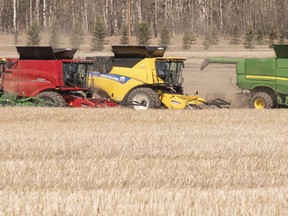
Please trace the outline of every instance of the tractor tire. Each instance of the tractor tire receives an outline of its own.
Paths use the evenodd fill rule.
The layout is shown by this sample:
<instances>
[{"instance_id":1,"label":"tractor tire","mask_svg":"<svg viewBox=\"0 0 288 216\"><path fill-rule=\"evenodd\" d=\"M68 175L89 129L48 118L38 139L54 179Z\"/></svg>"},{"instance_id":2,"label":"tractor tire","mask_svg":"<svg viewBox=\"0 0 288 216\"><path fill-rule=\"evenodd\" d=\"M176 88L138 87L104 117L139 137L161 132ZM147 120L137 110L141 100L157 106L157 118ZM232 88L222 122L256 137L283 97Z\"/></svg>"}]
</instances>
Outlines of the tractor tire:
<instances>
[{"instance_id":1,"label":"tractor tire","mask_svg":"<svg viewBox=\"0 0 288 216\"><path fill-rule=\"evenodd\" d=\"M43 92L37 95L37 97L43 99L45 104L45 106L52 107L66 107L66 103L64 99L60 94L56 92L49 91L47 92Z\"/></svg>"},{"instance_id":2,"label":"tractor tire","mask_svg":"<svg viewBox=\"0 0 288 216\"><path fill-rule=\"evenodd\" d=\"M275 107L275 103L272 96L269 94L265 92L257 92L253 94L252 95L250 99L249 106L249 107L253 109L271 109Z\"/></svg>"},{"instance_id":3,"label":"tractor tire","mask_svg":"<svg viewBox=\"0 0 288 216\"><path fill-rule=\"evenodd\" d=\"M153 90L149 88L138 88L134 90L128 95L127 101L134 109L139 110L156 109L161 107L161 102L158 94Z\"/></svg>"}]
</instances>

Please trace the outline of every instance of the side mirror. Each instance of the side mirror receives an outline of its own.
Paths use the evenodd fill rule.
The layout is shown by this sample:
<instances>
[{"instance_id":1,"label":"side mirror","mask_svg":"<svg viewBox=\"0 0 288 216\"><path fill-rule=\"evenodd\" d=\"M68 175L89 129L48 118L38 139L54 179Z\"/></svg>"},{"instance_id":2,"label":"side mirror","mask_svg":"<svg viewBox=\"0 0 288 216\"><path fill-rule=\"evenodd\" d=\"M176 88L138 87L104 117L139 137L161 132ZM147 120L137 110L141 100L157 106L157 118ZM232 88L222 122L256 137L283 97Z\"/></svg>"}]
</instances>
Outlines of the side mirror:
<instances>
[{"instance_id":1,"label":"side mirror","mask_svg":"<svg viewBox=\"0 0 288 216\"><path fill-rule=\"evenodd\" d=\"M7 59L3 58L0 60L0 63L1 67L0 72L3 73L5 72L5 68L6 60Z\"/></svg>"},{"instance_id":2,"label":"side mirror","mask_svg":"<svg viewBox=\"0 0 288 216\"><path fill-rule=\"evenodd\" d=\"M4 73L5 71L5 65L4 63L1 67L0 73Z\"/></svg>"},{"instance_id":3,"label":"side mirror","mask_svg":"<svg viewBox=\"0 0 288 216\"><path fill-rule=\"evenodd\" d=\"M0 70L0 74L5 74L12 73L12 71L10 70L6 70L9 69L14 65L14 63L10 61L6 62L8 61L4 58L1 60L0 61L0 67L1 65Z\"/></svg>"}]
</instances>

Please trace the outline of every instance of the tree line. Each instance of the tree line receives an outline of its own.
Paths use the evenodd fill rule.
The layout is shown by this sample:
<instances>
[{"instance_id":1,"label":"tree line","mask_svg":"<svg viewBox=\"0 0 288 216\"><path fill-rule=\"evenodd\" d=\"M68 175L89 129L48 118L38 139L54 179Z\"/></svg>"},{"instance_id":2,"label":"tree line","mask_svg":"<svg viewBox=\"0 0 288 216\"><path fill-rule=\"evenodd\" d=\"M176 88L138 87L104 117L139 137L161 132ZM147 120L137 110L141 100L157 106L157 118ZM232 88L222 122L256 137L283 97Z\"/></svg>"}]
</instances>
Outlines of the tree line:
<instances>
[{"instance_id":1,"label":"tree line","mask_svg":"<svg viewBox=\"0 0 288 216\"><path fill-rule=\"evenodd\" d=\"M272 30L279 33L288 29L288 0L144 0L130 0L131 4L130 6L131 12L130 20L131 26L131 35L137 35L140 23L147 23L153 37L158 37L165 26L171 37L188 32L194 35L205 35L212 31L216 31L220 36L232 36L236 34L244 35L251 27L256 33L260 30L264 37L270 35ZM85 32L93 32L95 29L95 25L99 20L104 23L106 36L122 35L124 28L127 28L128 18L127 14L128 10L128 0L71 0L67 1L49 0L0 0L0 31L4 34L11 33L28 32L35 21L39 26L40 30L52 30L55 23L60 26L60 30L66 33L71 33L76 26Z\"/></svg>"}]
</instances>

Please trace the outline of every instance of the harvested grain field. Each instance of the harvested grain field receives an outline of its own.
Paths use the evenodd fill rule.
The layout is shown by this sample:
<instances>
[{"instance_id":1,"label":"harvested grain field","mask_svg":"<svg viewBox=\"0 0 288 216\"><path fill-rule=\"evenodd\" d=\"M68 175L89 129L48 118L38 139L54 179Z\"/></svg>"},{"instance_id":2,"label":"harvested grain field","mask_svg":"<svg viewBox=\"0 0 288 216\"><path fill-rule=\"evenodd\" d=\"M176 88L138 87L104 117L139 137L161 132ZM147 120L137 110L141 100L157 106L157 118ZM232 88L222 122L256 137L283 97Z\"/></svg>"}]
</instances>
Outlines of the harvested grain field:
<instances>
[{"instance_id":1,"label":"harvested grain field","mask_svg":"<svg viewBox=\"0 0 288 216\"><path fill-rule=\"evenodd\" d=\"M288 113L286 109L260 111L245 109L248 103L246 95L239 95L240 89L235 86L236 76L234 65L212 65L200 72L200 65L206 57L274 57L273 51L266 46L258 46L252 51L239 46L229 46L221 44L204 51L202 46L196 45L188 51L183 51L172 46L165 56L187 57L184 72L184 92L193 95L197 90L201 96L210 100L219 97L232 102L232 110L152 110L140 112L129 109L102 109L12 108L0 108L0 215L151 215L286 215L288 211L288 130L286 117ZM18 56L14 47L4 39L0 43L0 56ZM81 57L111 54L110 47L98 54L82 48L77 52L77 56Z\"/></svg>"},{"instance_id":2,"label":"harvested grain field","mask_svg":"<svg viewBox=\"0 0 288 216\"><path fill-rule=\"evenodd\" d=\"M285 215L288 211L288 143L287 110L265 110L261 111L245 109L217 110L186 110L182 111L168 110L152 110L141 112L128 109L93 109L21 108L0 108L0 173L0 215L260 215Z\"/></svg>"}]
</instances>

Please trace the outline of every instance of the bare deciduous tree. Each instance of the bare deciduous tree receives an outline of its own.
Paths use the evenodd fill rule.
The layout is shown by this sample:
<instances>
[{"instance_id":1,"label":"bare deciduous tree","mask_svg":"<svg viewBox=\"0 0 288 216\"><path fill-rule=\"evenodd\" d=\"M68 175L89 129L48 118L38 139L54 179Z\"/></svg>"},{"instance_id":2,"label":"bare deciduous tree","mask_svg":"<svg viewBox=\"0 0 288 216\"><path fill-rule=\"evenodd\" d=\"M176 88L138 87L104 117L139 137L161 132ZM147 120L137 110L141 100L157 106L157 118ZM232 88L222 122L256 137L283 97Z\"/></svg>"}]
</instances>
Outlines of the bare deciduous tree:
<instances>
[{"instance_id":1,"label":"bare deciduous tree","mask_svg":"<svg viewBox=\"0 0 288 216\"><path fill-rule=\"evenodd\" d=\"M208 31L210 26L216 27L220 35L232 35L236 25L243 36L248 28L262 29L264 35L267 36L272 26L277 26L279 29L288 30L288 0L247 0L243 1L235 0L147 0L143 1L139 0L131 0L131 34L136 35L138 24L142 22L147 22L155 37L159 35L163 26L167 26L172 37L176 34L182 34L186 31L190 31L194 33L203 35ZM79 22L85 31L92 31L96 19L99 15L103 16L104 21L107 31L107 36L116 35L121 35L121 30L128 23L127 16L127 0L121 0L117 1L109 0L72 0L68 1L46 0L0 0L0 32L5 33L27 31L33 22L39 23L41 29L50 28L56 19L61 25L61 31L70 32L75 23Z\"/></svg>"}]
</instances>

